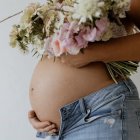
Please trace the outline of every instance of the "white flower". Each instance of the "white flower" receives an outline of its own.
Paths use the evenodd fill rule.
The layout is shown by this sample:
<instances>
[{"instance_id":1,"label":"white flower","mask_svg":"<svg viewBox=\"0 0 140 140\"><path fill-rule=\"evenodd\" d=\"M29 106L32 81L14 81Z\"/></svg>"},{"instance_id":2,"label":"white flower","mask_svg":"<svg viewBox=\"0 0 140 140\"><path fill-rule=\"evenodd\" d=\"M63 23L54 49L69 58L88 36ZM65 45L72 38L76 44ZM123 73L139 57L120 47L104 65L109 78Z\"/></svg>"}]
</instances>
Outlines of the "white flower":
<instances>
[{"instance_id":1,"label":"white flower","mask_svg":"<svg viewBox=\"0 0 140 140\"><path fill-rule=\"evenodd\" d=\"M65 16L62 12L58 12L58 15L57 20L58 20L60 21L56 22L55 26L58 30L64 23Z\"/></svg>"},{"instance_id":2,"label":"white flower","mask_svg":"<svg viewBox=\"0 0 140 140\"><path fill-rule=\"evenodd\" d=\"M88 19L92 21L93 21L93 18L99 18L103 15L102 8L102 6L103 8L105 3L102 1L101 2L98 0L76 0L76 3L74 5L74 13L72 17L75 19L81 20L80 21L81 24L83 22L84 24L87 20Z\"/></svg>"},{"instance_id":3,"label":"white flower","mask_svg":"<svg viewBox=\"0 0 140 140\"><path fill-rule=\"evenodd\" d=\"M73 12L74 8L73 10L73 7L69 6L65 5L67 6L64 5L62 8L62 10L70 12Z\"/></svg>"}]
</instances>

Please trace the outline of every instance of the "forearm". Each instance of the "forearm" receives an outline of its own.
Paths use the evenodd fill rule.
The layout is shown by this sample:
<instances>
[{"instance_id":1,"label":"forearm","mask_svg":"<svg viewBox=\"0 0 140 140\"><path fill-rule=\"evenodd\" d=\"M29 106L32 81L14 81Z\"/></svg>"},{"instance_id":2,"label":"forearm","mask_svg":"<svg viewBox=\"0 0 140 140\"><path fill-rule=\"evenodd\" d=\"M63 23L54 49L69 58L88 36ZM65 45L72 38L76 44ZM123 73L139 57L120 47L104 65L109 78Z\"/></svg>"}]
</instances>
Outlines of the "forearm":
<instances>
[{"instance_id":1,"label":"forearm","mask_svg":"<svg viewBox=\"0 0 140 140\"><path fill-rule=\"evenodd\" d=\"M125 37L114 39L109 40L111 41L97 43L93 44L95 43L89 44L89 46L87 50L85 50L85 52L91 58L89 59L93 61L102 61L106 63L108 62L115 61L140 61L140 33L137 34Z\"/></svg>"},{"instance_id":2,"label":"forearm","mask_svg":"<svg viewBox=\"0 0 140 140\"><path fill-rule=\"evenodd\" d=\"M138 25L137 26L140 30L140 1L138 0L131 0L130 12L129 10L128 13L128 17L136 24L134 25Z\"/></svg>"}]
</instances>

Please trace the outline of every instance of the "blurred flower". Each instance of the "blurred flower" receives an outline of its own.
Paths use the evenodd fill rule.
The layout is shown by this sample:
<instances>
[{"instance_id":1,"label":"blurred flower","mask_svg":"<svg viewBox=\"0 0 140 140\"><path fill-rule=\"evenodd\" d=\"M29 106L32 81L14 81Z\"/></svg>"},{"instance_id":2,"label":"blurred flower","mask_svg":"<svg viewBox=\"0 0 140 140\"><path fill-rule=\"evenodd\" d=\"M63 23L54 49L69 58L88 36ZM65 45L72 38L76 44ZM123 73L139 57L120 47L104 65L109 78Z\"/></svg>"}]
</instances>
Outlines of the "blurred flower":
<instances>
[{"instance_id":1,"label":"blurred flower","mask_svg":"<svg viewBox=\"0 0 140 140\"><path fill-rule=\"evenodd\" d=\"M130 9L130 0L47 0L45 4L41 5L38 3L32 3L26 7L24 11L19 24L18 25L14 25L10 34L10 45L13 47L17 47L24 52L28 52L30 44L33 47L34 54L45 55L49 58L54 57L58 57L64 54L68 53L72 55L77 55L81 49L88 47L88 42L103 41L107 41L111 38L115 38L124 36L128 35L123 24L122 24L120 19L125 17L126 12ZM113 62L106 64L108 70L112 78L116 82L115 76L120 75L123 77L129 75L133 72L137 70L138 65L136 63L129 61L124 62Z\"/></svg>"},{"instance_id":2,"label":"blurred flower","mask_svg":"<svg viewBox=\"0 0 140 140\"><path fill-rule=\"evenodd\" d=\"M44 4L42 5L38 3L32 3L28 5L25 9L21 18L21 21L19 25L14 26L10 34L10 46L14 47L18 46L25 51L28 50L28 44L32 44L33 49L40 54L49 54L49 56L60 56L64 53L68 53L74 55L78 54L81 49L87 47L88 42L102 41L106 41L112 38L122 35L126 35L124 26L120 25L116 22L119 18L122 18L124 14L128 9L130 4L130 0L113 0L109 1L93 0L49 0Z\"/></svg>"},{"instance_id":3,"label":"blurred flower","mask_svg":"<svg viewBox=\"0 0 140 140\"><path fill-rule=\"evenodd\" d=\"M96 41L100 41L101 40L105 41L106 39L106 41L110 39L112 34L110 33L112 33L110 29L110 23L107 17L104 17L100 19L95 21L96 29L97 27Z\"/></svg>"},{"instance_id":4,"label":"blurred flower","mask_svg":"<svg viewBox=\"0 0 140 140\"><path fill-rule=\"evenodd\" d=\"M13 25L12 31L10 33L10 44L14 49L17 45L17 41L18 29L16 25Z\"/></svg>"},{"instance_id":5,"label":"blurred flower","mask_svg":"<svg viewBox=\"0 0 140 140\"><path fill-rule=\"evenodd\" d=\"M31 19L36 10L40 7L40 4L38 3L31 3L30 5L25 8L23 15L21 18L21 24L29 24L31 21Z\"/></svg>"},{"instance_id":6,"label":"blurred flower","mask_svg":"<svg viewBox=\"0 0 140 140\"><path fill-rule=\"evenodd\" d=\"M74 12L73 17L75 19L79 19L81 24L83 22L84 24L87 20L88 19L92 21L93 21L93 17L99 18L103 15L102 8L100 7L104 7L104 3L105 4L103 1L95 0L76 0L75 4L74 5L74 10L73 14Z\"/></svg>"},{"instance_id":7,"label":"blurred flower","mask_svg":"<svg viewBox=\"0 0 140 140\"><path fill-rule=\"evenodd\" d=\"M126 11L129 11L130 7L131 0L112 0L113 6L112 4L113 9L112 7L114 13L116 14L114 15L118 15L121 19L122 18L126 17Z\"/></svg>"}]
</instances>

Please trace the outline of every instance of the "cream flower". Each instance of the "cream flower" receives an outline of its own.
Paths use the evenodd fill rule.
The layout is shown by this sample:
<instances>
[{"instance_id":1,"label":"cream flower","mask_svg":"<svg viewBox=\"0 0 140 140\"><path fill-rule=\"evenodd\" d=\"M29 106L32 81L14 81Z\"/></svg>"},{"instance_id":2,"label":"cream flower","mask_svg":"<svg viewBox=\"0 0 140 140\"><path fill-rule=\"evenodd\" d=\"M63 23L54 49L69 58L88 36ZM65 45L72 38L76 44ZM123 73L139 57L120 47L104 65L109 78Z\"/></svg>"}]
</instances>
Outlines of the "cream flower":
<instances>
[{"instance_id":1,"label":"cream flower","mask_svg":"<svg viewBox=\"0 0 140 140\"><path fill-rule=\"evenodd\" d=\"M59 22L56 22L55 26L58 30L64 23L65 15L61 12L58 12L57 21Z\"/></svg>"},{"instance_id":2,"label":"cream flower","mask_svg":"<svg viewBox=\"0 0 140 140\"><path fill-rule=\"evenodd\" d=\"M12 32L11 30L9 37L10 35L10 44L14 49L17 45L17 41L18 29L16 25L13 25Z\"/></svg>"},{"instance_id":3,"label":"cream flower","mask_svg":"<svg viewBox=\"0 0 140 140\"><path fill-rule=\"evenodd\" d=\"M50 8L51 7L47 4L45 4L43 5L36 10L38 11L36 11L40 18L41 17L43 20L45 18L46 14Z\"/></svg>"},{"instance_id":4,"label":"cream flower","mask_svg":"<svg viewBox=\"0 0 140 140\"><path fill-rule=\"evenodd\" d=\"M84 24L87 20L88 19L92 21L93 21L93 17L95 18L99 18L103 15L102 8L102 6L103 8L105 3L103 1L95 0L76 0L76 3L74 5L74 13L72 17L75 19L81 20L80 21L81 24L83 22Z\"/></svg>"},{"instance_id":5,"label":"cream flower","mask_svg":"<svg viewBox=\"0 0 140 140\"><path fill-rule=\"evenodd\" d=\"M63 4L66 5L73 5L73 2L76 0L63 0Z\"/></svg>"},{"instance_id":6,"label":"cream flower","mask_svg":"<svg viewBox=\"0 0 140 140\"><path fill-rule=\"evenodd\" d=\"M44 21L44 25L46 33L46 36L50 36L54 31L55 25L56 21L55 23L56 18L56 14L55 11L51 11L50 13L49 11L49 18L47 15Z\"/></svg>"},{"instance_id":7,"label":"cream flower","mask_svg":"<svg viewBox=\"0 0 140 140\"><path fill-rule=\"evenodd\" d=\"M127 17L126 16L125 12L129 10L130 8L130 6L131 0L111 0L114 2L113 7L113 12L121 18Z\"/></svg>"},{"instance_id":8,"label":"cream flower","mask_svg":"<svg viewBox=\"0 0 140 140\"><path fill-rule=\"evenodd\" d=\"M45 50L44 47L44 40L39 39L39 37L38 36L34 36L34 42L33 47L39 54L43 54Z\"/></svg>"},{"instance_id":9,"label":"cream flower","mask_svg":"<svg viewBox=\"0 0 140 140\"><path fill-rule=\"evenodd\" d=\"M31 20L32 16L40 6L40 4L38 3L31 3L24 11L23 16L21 18L21 23L23 23L28 24Z\"/></svg>"}]
</instances>

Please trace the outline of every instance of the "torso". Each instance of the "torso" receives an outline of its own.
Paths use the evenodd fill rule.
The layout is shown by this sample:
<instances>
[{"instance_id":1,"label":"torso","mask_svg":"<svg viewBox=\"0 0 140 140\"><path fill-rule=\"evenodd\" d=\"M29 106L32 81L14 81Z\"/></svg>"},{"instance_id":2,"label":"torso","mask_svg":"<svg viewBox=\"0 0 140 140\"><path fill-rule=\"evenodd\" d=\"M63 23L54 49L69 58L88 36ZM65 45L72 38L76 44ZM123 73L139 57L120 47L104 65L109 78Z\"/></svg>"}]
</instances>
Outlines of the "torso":
<instances>
[{"instance_id":1,"label":"torso","mask_svg":"<svg viewBox=\"0 0 140 140\"><path fill-rule=\"evenodd\" d=\"M41 62L40 60L36 67L33 74L30 86L29 95L31 103L32 108L34 109L40 121L44 121L48 120L56 124L59 129L60 125L60 118L59 109L66 104L67 104L87 95L100 89L113 83L114 83L108 72L104 63L100 62L95 62L90 64L85 67L79 69L61 63L59 59L57 59L54 63L52 59L49 59L45 56Z\"/></svg>"}]
</instances>

